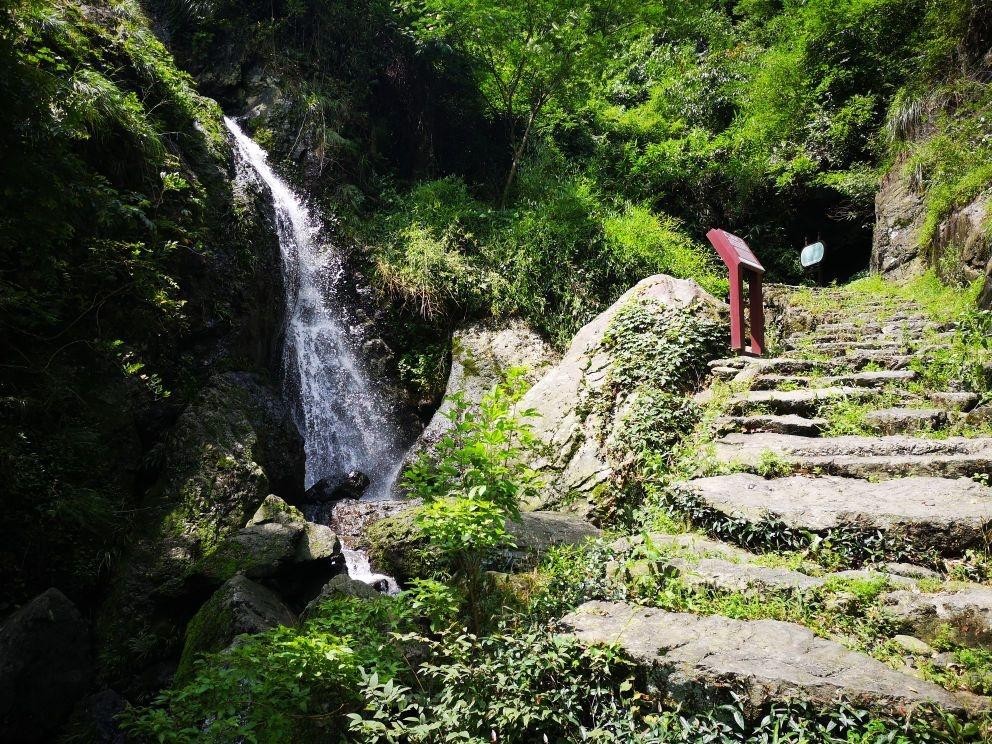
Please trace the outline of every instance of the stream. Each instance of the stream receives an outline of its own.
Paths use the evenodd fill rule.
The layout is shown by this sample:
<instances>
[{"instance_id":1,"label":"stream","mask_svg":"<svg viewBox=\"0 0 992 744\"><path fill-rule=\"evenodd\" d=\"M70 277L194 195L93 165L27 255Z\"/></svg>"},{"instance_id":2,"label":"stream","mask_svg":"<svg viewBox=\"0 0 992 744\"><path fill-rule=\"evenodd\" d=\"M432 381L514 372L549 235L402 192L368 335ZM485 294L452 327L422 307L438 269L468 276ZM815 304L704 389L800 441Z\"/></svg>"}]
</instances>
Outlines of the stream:
<instances>
[{"instance_id":1,"label":"stream","mask_svg":"<svg viewBox=\"0 0 992 744\"><path fill-rule=\"evenodd\" d=\"M350 275L323 224L291 186L274 172L263 149L246 134L234 119L223 119L234 140L238 182L266 190L271 196L279 245L286 306L282 365L285 391L292 403L305 448L305 489L323 480L332 488L357 471L370 479L361 500L388 500L401 467L404 451L392 409L371 380L359 351L366 340L359 325L350 318L344 297ZM394 579L373 572L365 554L342 544L350 577L392 592L399 591Z\"/></svg>"}]
</instances>

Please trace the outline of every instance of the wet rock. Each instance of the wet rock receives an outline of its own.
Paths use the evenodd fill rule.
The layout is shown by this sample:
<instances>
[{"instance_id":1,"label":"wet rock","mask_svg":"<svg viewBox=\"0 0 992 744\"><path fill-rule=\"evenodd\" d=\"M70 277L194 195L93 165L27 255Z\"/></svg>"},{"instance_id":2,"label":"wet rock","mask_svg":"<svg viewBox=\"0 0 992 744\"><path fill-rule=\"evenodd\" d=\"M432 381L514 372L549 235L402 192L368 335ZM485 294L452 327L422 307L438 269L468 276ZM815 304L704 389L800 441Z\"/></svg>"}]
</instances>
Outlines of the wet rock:
<instances>
[{"instance_id":1,"label":"wet rock","mask_svg":"<svg viewBox=\"0 0 992 744\"><path fill-rule=\"evenodd\" d=\"M660 275L643 280L577 333L563 359L540 379L522 399L521 407L536 410L539 415L533 421L535 433L547 448L548 456L534 464L546 477L547 486L541 500L529 506L542 509L564 506L581 513L590 509L597 490L611 477L614 466L606 452L601 433L612 430L614 422L603 417L591 403L599 396L605 385L612 362L610 349L603 343L605 333L616 314L632 300L677 308L693 308L693 312L708 313L718 317L726 307L693 282ZM623 401L616 401L615 411L623 410ZM621 392L622 397L629 397L633 390Z\"/></svg>"},{"instance_id":2,"label":"wet rock","mask_svg":"<svg viewBox=\"0 0 992 744\"><path fill-rule=\"evenodd\" d=\"M346 475L344 479L332 478L322 478L305 491L303 499L305 503L320 503L333 502L348 499L359 499L368 487L370 483L368 476L358 471L352 471Z\"/></svg>"},{"instance_id":3,"label":"wet rock","mask_svg":"<svg viewBox=\"0 0 992 744\"><path fill-rule=\"evenodd\" d=\"M740 473L690 481L679 486L680 490L726 516L758 524L772 517L795 529L821 533L837 528L882 530L892 537L898 537L907 547L923 552L934 550L947 555L961 555L967 548L984 544L984 528L992 519L992 490L969 479L907 478L875 482L847 478L795 476L768 480L754 475Z\"/></svg>"},{"instance_id":4,"label":"wet rock","mask_svg":"<svg viewBox=\"0 0 992 744\"><path fill-rule=\"evenodd\" d=\"M838 643L817 637L803 626L774 620L744 621L718 616L699 616L608 602L586 602L561 622L580 641L591 644L617 644L646 670L650 681L668 698L691 705L700 703L729 702L733 693L743 692L748 715L758 717L773 701L807 701L818 707L828 707L843 699L857 706L878 709L900 708L926 702L956 711L962 708L952 695L940 687L905 675L866 655L850 651Z\"/></svg>"},{"instance_id":5,"label":"wet rock","mask_svg":"<svg viewBox=\"0 0 992 744\"><path fill-rule=\"evenodd\" d=\"M176 675L178 681L187 680L192 673L194 660L199 654L219 651L227 647L241 634L255 634L280 625L294 627L297 621L295 616L276 593L242 575L238 575L227 581L199 610L187 626L181 660Z\"/></svg>"},{"instance_id":6,"label":"wet rock","mask_svg":"<svg viewBox=\"0 0 992 744\"><path fill-rule=\"evenodd\" d=\"M933 640L949 629L954 639L960 644L970 646L982 646L992 643L992 588L981 586L971 588L933 593L919 593L907 591L895 591L882 596L882 602L887 612L921 639Z\"/></svg>"},{"instance_id":7,"label":"wet rock","mask_svg":"<svg viewBox=\"0 0 992 744\"><path fill-rule=\"evenodd\" d=\"M0 741L50 742L78 701L93 682L93 672L89 628L74 604L56 588L50 588L9 616L0 627Z\"/></svg>"}]
</instances>

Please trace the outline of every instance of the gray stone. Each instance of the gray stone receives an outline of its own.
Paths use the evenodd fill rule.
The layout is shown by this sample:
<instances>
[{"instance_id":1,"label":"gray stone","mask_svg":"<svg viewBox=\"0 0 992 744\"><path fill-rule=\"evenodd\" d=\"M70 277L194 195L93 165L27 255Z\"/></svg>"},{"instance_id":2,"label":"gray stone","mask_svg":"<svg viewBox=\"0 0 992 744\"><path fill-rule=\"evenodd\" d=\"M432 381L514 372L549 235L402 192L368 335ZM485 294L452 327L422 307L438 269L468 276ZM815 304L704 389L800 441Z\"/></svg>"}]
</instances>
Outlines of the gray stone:
<instances>
[{"instance_id":1,"label":"gray stone","mask_svg":"<svg viewBox=\"0 0 992 744\"><path fill-rule=\"evenodd\" d=\"M537 554L544 554L550 547L568 544L580 544L589 539L598 538L602 533L600 529L576 516L564 513L535 511L521 514L521 522L507 522L507 528L516 543L517 549Z\"/></svg>"},{"instance_id":2,"label":"gray stone","mask_svg":"<svg viewBox=\"0 0 992 744\"><path fill-rule=\"evenodd\" d=\"M184 646L179 667L176 674L177 680L187 679L192 672L194 659L200 654L219 651L230 645L237 636L244 634L256 634L280 625L294 627L297 621L296 617L273 591L238 574L221 586L201 608L187 625Z\"/></svg>"},{"instance_id":3,"label":"gray stone","mask_svg":"<svg viewBox=\"0 0 992 744\"><path fill-rule=\"evenodd\" d=\"M57 589L51 587L8 617L0 627L0 741L51 741L77 702L93 682L93 673L89 627L74 604Z\"/></svg>"},{"instance_id":4,"label":"gray stone","mask_svg":"<svg viewBox=\"0 0 992 744\"><path fill-rule=\"evenodd\" d=\"M905 155L899 157L883 180L875 199L875 212L876 216L870 265L872 272L879 273L891 279L904 279L923 272L925 263L919 254L919 237L925 214L923 195L913 188L905 170Z\"/></svg>"},{"instance_id":5,"label":"gray stone","mask_svg":"<svg viewBox=\"0 0 992 744\"><path fill-rule=\"evenodd\" d=\"M525 378L531 383L536 382L558 359L558 354L522 320L515 319L501 323L486 321L474 324L455 332L452 342L451 368L443 401L407 457L408 461L423 449L432 447L453 426L447 415L453 406L453 396L460 393L469 404L478 404L484 395L500 382L508 369L515 367L525 367Z\"/></svg>"},{"instance_id":6,"label":"gray stone","mask_svg":"<svg viewBox=\"0 0 992 744\"><path fill-rule=\"evenodd\" d=\"M818 389L829 387L862 387L873 388L882 387L895 383L903 383L912 381L916 376L916 372L909 370L896 370L894 371L875 371L829 376L818 378L808 378L791 375L765 374L756 377L752 386L751 390L772 390L790 386Z\"/></svg>"},{"instance_id":7,"label":"gray stone","mask_svg":"<svg viewBox=\"0 0 992 744\"><path fill-rule=\"evenodd\" d=\"M245 527L251 527L266 523L277 523L289 526L304 523L305 517L297 508L290 505L277 496L270 494L265 498Z\"/></svg>"},{"instance_id":8,"label":"gray stone","mask_svg":"<svg viewBox=\"0 0 992 744\"><path fill-rule=\"evenodd\" d=\"M929 702L954 711L962 707L949 692L933 684L905 675L870 657L849 650L834 641L819 638L801 625L772 620L744 621L718 616L699 616L609 602L589 601L561 621L578 640L590 644L617 644L637 662L648 669L649 678L666 697L692 704L701 701L728 701L733 692L744 692L749 715L758 715L771 703L784 700L807 701L819 707L828 707L843 699L856 705L880 710Z\"/></svg>"},{"instance_id":9,"label":"gray stone","mask_svg":"<svg viewBox=\"0 0 992 744\"><path fill-rule=\"evenodd\" d=\"M897 562L889 562L882 565L884 572L894 575L917 579L940 580L943 578L940 573L931 569L913 564Z\"/></svg>"},{"instance_id":10,"label":"gray stone","mask_svg":"<svg viewBox=\"0 0 992 744\"><path fill-rule=\"evenodd\" d=\"M766 409L777 414L789 414L808 416L817 412L820 406L825 403L842 399L863 400L878 395L878 391L869 388L847 387L829 387L824 388L783 391L773 390L757 390L734 396L729 403L728 409L731 413L740 415L748 413L759 407Z\"/></svg>"},{"instance_id":11,"label":"gray stone","mask_svg":"<svg viewBox=\"0 0 992 744\"><path fill-rule=\"evenodd\" d=\"M541 499L529 507L545 509L570 503L579 513L588 509L590 493L612 476L613 468L602 440L602 433L613 430L614 422L603 417L589 402L596 400L605 385L612 362L610 350L603 342L604 335L614 317L632 300L654 302L667 307L693 309L718 315L726 311L726 306L708 294L694 282L658 275L641 281L577 333L563 359L527 392L520 404L520 408L537 410L538 416L532 420L535 433L549 453L534 465L546 476L547 487ZM616 411L623 408L621 401L617 401Z\"/></svg>"},{"instance_id":12,"label":"gray stone","mask_svg":"<svg viewBox=\"0 0 992 744\"><path fill-rule=\"evenodd\" d=\"M666 566L677 572L682 581L689 586L710 588L728 592L772 591L785 592L798 592L807 591L822 586L824 580L788 569L768 567L746 563L736 563L717 558L702 558L698 560L689 560L676 558L666 562Z\"/></svg>"},{"instance_id":13,"label":"gray stone","mask_svg":"<svg viewBox=\"0 0 992 744\"><path fill-rule=\"evenodd\" d=\"M908 434L929 431L935 431L945 428L948 422L947 414L945 410L932 409L888 408L869 412L865 417L865 424L875 432L885 435Z\"/></svg>"},{"instance_id":14,"label":"gray stone","mask_svg":"<svg viewBox=\"0 0 992 744\"><path fill-rule=\"evenodd\" d=\"M670 555L692 554L701 558L708 557L719 558L739 562L754 558L753 554L732 545L711 539L702 535L692 533L680 534L650 533L645 540L645 535L636 535L617 539L610 546L615 553L625 553L641 546L661 556Z\"/></svg>"},{"instance_id":15,"label":"gray stone","mask_svg":"<svg viewBox=\"0 0 992 744\"><path fill-rule=\"evenodd\" d=\"M294 559L298 564L313 561L335 560L341 553L341 544L336 534L328 526L307 522L304 526L304 530L297 543Z\"/></svg>"},{"instance_id":16,"label":"gray stone","mask_svg":"<svg viewBox=\"0 0 992 744\"><path fill-rule=\"evenodd\" d=\"M771 453L795 469L812 470L854 478L885 477L924 475L947 477L970 477L978 473L992 473L992 438L972 438L954 437L940 439L900 436L878 437L849 436L810 438L779 434L758 433L750 435L730 434L716 442L714 453L718 461L753 469Z\"/></svg>"},{"instance_id":17,"label":"gray stone","mask_svg":"<svg viewBox=\"0 0 992 744\"><path fill-rule=\"evenodd\" d=\"M778 416L774 415L755 415L751 416L726 417L718 419L715 426L720 433L737 432L750 433L761 432L780 433L808 437L819 436L827 425L827 420L819 418L807 418L795 415Z\"/></svg>"},{"instance_id":18,"label":"gray stone","mask_svg":"<svg viewBox=\"0 0 992 744\"><path fill-rule=\"evenodd\" d=\"M961 555L967 548L984 544L984 531L992 519L992 490L969 479L909 478L875 482L844 478L795 476L769 480L751 474L734 474L690 481L681 485L681 489L723 514L751 522L760 522L770 517L779 519L792 528L820 533L840 527L883 530L917 551L936 550L946 555Z\"/></svg>"},{"instance_id":19,"label":"gray stone","mask_svg":"<svg viewBox=\"0 0 992 744\"><path fill-rule=\"evenodd\" d=\"M930 594L907 591L895 591L882 596L882 600L887 612L920 637L929 640L937 638L944 628L949 628L955 640L963 645L974 646L985 646L992 643L992 588L977 585L966 589L944 591Z\"/></svg>"},{"instance_id":20,"label":"gray stone","mask_svg":"<svg viewBox=\"0 0 992 744\"><path fill-rule=\"evenodd\" d=\"M929 394L929 400L933 403L951 411L962 411L967 412L972 410L978 403L980 398L977 394L969 392L959 392L948 391L944 392L934 392Z\"/></svg>"},{"instance_id":21,"label":"gray stone","mask_svg":"<svg viewBox=\"0 0 992 744\"><path fill-rule=\"evenodd\" d=\"M912 636L904 635L899 634L893 637L893 641L904 651L914 655L930 656L935 651L930 645L919 639Z\"/></svg>"},{"instance_id":22,"label":"gray stone","mask_svg":"<svg viewBox=\"0 0 992 744\"><path fill-rule=\"evenodd\" d=\"M992 405L988 404L984 404L970 410L965 417L965 423L974 427L987 427L992 425Z\"/></svg>"}]
</instances>

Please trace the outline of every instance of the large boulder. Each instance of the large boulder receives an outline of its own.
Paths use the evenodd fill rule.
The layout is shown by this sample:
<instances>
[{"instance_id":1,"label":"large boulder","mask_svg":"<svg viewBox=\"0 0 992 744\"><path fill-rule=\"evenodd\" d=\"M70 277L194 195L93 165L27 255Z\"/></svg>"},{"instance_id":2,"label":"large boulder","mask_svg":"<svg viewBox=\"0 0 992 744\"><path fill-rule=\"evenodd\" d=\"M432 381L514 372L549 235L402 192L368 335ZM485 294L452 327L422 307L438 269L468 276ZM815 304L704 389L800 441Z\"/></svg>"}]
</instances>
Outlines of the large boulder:
<instances>
[{"instance_id":1,"label":"large boulder","mask_svg":"<svg viewBox=\"0 0 992 744\"><path fill-rule=\"evenodd\" d=\"M177 681L181 682L188 679L194 668L193 663L200 654L219 651L230 645L238 635L255 634L280 625L294 627L297 622L296 617L275 592L239 574L226 582L199 610L187 626L181 660L176 675Z\"/></svg>"},{"instance_id":2,"label":"large boulder","mask_svg":"<svg viewBox=\"0 0 992 744\"><path fill-rule=\"evenodd\" d=\"M362 544L366 548L371 565L400 582L427 576L436 565L438 557L431 549L424 533L416 523L416 516L420 506L414 502L408 509L369 525L364 534ZM549 512L536 511L523 513L519 522L507 522L507 529L514 541L516 547L506 551L505 558L513 565L529 565L537 561L550 547L565 544L578 544L601 534L599 529L575 515Z\"/></svg>"},{"instance_id":3,"label":"large boulder","mask_svg":"<svg viewBox=\"0 0 992 744\"><path fill-rule=\"evenodd\" d=\"M727 307L707 293L696 282L659 275L641 281L577 333L563 359L529 390L521 402L521 407L536 410L539 416L533 420L535 432L547 449L547 455L536 463L548 483L543 497L533 508L559 508L567 504L583 512L598 488L609 480L617 463L612 460L607 442L623 421L623 412L630 409L635 390L629 386L616 391L608 389L616 351L607 335L613 321L631 303L720 317Z\"/></svg>"},{"instance_id":4,"label":"large boulder","mask_svg":"<svg viewBox=\"0 0 992 744\"><path fill-rule=\"evenodd\" d=\"M93 683L93 674L89 628L74 604L56 588L46 591L8 617L0 627L0 741L51 741L77 702Z\"/></svg>"},{"instance_id":5,"label":"large boulder","mask_svg":"<svg viewBox=\"0 0 992 744\"><path fill-rule=\"evenodd\" d=\"M280 590L286 597L303 604L310 600L330 577L344 570L344 559L340 540L329 527L307 521L299 510L270 493L244 528L231 535L208 553L191 568L188 575L190 581L217 585L240 573L254 580L263 580Z\"/></svg>"},{"instance_id":6,"label":"large boulder","mask_svg":"<svg viewBox=\"0 0 992 744\"><path fill-rule=\"evenodd\" d=\"M408 460L424 449L433 446L453 426L448 417L453 405L453 397L458 393L470 404L478 404L484 395L500 382L510 368L521 367L526 370L525 379L534 384L558 359L559 355L522 320L515 319L508 322L487 321L476 323L455 332L452 342L451 367L444 398L440 406L408 455Z\"/></svg>"}]
</instances>

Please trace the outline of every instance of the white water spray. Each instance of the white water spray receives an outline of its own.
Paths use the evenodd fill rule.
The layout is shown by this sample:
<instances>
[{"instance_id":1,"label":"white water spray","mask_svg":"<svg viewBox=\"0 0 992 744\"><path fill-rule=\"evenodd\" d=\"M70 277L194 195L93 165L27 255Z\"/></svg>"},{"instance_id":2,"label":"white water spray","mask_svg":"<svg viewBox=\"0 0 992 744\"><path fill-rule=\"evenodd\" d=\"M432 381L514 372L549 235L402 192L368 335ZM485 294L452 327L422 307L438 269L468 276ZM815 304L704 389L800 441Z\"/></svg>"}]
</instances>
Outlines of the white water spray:
<instances>
[{"instance_id":1,"label":"white water spray","mask_svg":"<svg viewBox=\"0 0 992 744\"><path fill-rule=\"evenodd\" d=\"M331 244L322 239L322 225L288 184L273 171L263 149L243 132L235 120L225 117L224 121L235 141L239 181L265 186L272 196L287 306L283 360L286 385L296 407L305 446L306 467L305 484L307 488L324 478L338 484L353 470L369 476L368 498L387 498L403 460L398 433L390 408L372 385L358 352L364 340L359 330L351 324L339 295L347 275L341 257ZM349 574L369 583L386 578L372 573L364 556L347 550Z\"/></svg>"}]
</instances>

